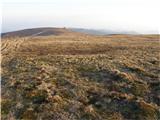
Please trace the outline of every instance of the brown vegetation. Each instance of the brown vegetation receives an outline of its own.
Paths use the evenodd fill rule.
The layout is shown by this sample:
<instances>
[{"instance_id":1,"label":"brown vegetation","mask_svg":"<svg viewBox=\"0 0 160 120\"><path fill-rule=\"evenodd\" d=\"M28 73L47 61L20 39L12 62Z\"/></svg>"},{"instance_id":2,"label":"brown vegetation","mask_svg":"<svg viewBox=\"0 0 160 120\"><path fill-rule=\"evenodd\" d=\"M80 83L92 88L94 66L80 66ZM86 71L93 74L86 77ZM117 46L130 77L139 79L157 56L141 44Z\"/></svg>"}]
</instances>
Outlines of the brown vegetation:
<instances>
[{"instance_id":1,"label":"brown vegetation","mask_svg":"<svg viewBox=\"0 0 160 120\"><path fill-rule=\"evenodd\" d=\"M41 119L50 120L156 120L160 119L160 90L159 67L159 51L160 53L159 39L159 35L124 35L102 36L94 36L75 33L68 34L62 34L55 36L53 35L28 37L6 37L2 39L2 103L1 101L2 108L2 119L5 120L12 119L37 120Z\"/></svg>"}]
</instances>

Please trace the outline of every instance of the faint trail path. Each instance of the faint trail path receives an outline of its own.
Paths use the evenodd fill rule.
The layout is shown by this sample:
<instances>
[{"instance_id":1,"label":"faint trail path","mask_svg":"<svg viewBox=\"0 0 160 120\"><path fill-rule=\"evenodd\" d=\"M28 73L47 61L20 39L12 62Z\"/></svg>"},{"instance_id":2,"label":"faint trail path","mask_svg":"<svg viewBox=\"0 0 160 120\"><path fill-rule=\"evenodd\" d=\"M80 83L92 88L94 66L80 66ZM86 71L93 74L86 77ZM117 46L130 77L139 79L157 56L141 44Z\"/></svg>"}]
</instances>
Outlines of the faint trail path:
<instances>
[{"instance_id":1,"label":"faint trail path","mask_svg":"<svg viewBox=\"0 0 160 120\"><path fill-rule=\"evenodd\" d=\"M7 48L9 44L7 40L5 41L7 42L2 43L1 50L2 51L3 51Z\"/></svg>"},{"instance_id":2,"label":"faint trail path","mask_svg":"<svg viewBox=\"0 0 160 120\"><path fill-rule=\"evenodd\" d=\"M14 38L10 39L9 38L5 40L2 40L1 45L1 55L4 56L2 55L7 55L11 53L12 55L14 52L18 52L21 45L27 40L37 36L38 35L42 34L43 33L47 31L42 31L35 34L32 34L32 35L28 37L18 38L19 37L12 39Z\"/></svg>"},{"instance_id":3,"label":"faint trail path","mask_svg":"<svg viewBox=\"0 0 160 120\"><path fill-rule=\"evenodd\" d=\"M12 59L14 56L19 50L19 49L21 46L25 41L37 36L38 35L42 34L43 33L47 31L41 31L43 32L39 32L28 37L21 37L23 38L18 37L12 38L13 39L8 38L4 40L1 40L1 51L0 60L0 64L2 64L2 60L5 60L5 58L8 59ZM2 70L3 70L1 66L0 68L0 74L2 74Z\"/></svg>"}]
</instances>

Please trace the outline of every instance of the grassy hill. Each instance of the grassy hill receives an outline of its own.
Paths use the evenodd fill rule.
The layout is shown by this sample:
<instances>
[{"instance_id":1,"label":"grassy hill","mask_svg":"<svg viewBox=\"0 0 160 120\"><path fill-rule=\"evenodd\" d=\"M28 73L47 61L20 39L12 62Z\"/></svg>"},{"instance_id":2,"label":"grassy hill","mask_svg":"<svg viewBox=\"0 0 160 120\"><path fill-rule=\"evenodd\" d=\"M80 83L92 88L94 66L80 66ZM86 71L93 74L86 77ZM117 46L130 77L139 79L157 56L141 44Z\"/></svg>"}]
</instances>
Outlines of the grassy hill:
<instances>
[{"instance_id":1,"label":"grassy hill","mask_svg":"<svg viewBox=\"0 0 160 120\"><path fill-rule=\"evenodd\" d=\"M20 30L11 32L3 33L2 32L2 37L27 37L35 35L38 36L44 36L55 35L59 35L66 34L64 35L71 34L76 34L76 32L74 32L68 29L64 28L58 28L48 27L44 27L42 28L35 28Z\"/></svg>"},{"instance_id":2,"label":"grassy hill","mask_svg":"<svg viewBox=\"0 0 160 120\"><path fill-rule=\"evenodd\" d=\"M2 82L2 90L1 88L2 96L1 104L2 110L2 119L5 120L11 119L36 120L117 120L156 120L160 119L160 90L159 67L160 63L159 56L160 49L159 42L159 35L113 35L103 36L89 35L71 31L64 28L40 28L36 29L30 29L3 34L1 51L2 53L2 66L1 70Z\"/></svg>"}]
</instances>

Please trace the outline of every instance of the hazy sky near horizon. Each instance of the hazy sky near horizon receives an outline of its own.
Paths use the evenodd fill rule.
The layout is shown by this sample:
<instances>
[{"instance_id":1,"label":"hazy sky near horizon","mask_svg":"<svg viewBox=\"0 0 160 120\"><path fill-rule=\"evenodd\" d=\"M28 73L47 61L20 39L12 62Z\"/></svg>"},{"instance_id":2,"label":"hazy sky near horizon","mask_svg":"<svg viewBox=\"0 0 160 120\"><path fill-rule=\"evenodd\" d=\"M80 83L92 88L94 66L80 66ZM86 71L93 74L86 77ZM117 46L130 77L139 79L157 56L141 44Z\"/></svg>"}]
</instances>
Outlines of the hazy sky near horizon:
<instances>
[{"instance_id":1,"label":"hazy sky near horizon","mask_svg":"<svg viewBox=\"0 0 160 120\"><path fill-rule=\"evenodd\" d=\"M2 31L4 32L21 29L27 28L38 27L72 27L83 28L106 29L111 30L130 31L134 31L142 33L153 33L158 31L158 25L160 20L158 18L159 4L159 0L2 0Z\"/></svg>"}]
</instances>

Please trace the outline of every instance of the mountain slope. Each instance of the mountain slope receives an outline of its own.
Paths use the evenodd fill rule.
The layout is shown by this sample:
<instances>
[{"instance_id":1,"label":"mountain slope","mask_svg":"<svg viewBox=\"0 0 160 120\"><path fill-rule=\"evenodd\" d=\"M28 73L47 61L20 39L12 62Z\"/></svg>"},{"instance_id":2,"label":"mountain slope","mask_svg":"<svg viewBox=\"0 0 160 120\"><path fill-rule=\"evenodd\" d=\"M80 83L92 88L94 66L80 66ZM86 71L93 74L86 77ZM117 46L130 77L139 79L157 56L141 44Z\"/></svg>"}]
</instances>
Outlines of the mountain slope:
<instances>
[{"instance_id":1,"label":"mountain slope","mask_svg":"<svg viewBox=\"0 0 160 120\"><path fill-rule=\"evenodd\" d=\"M117 31L119 30L115 31L117 30L112 30L98 29L90 29L76 28L69 28L73 31L83 33L93 35L107 35L120 34L139 34L133 31Z\"/></svg>"},{"instance_id":2,"label":"mountain slope","mask_svg":"<svg viewBox=\"0 0 160 120\"><path fill-rule=\"evenodd\" d=\"M67 34L71 34L74 32L70 30L65 28L57 28L47 27L49 28L45 27L47 28L37 28L27 29L15 31L12 32L2 33L2 37L25 37L30 36L36 34L38 34L35 36L42 36L57 35Z\"/></svg>"}]
</instances>

